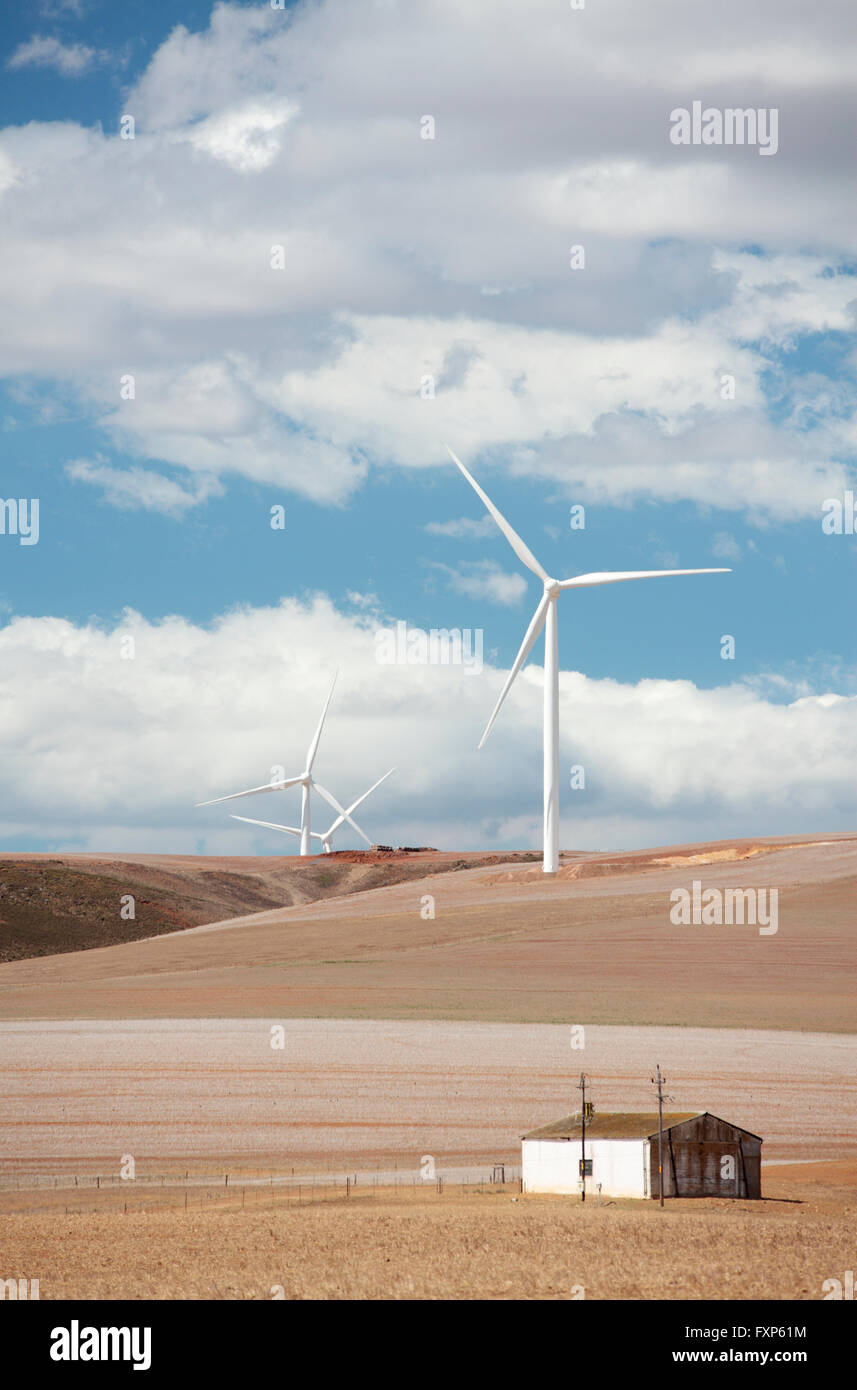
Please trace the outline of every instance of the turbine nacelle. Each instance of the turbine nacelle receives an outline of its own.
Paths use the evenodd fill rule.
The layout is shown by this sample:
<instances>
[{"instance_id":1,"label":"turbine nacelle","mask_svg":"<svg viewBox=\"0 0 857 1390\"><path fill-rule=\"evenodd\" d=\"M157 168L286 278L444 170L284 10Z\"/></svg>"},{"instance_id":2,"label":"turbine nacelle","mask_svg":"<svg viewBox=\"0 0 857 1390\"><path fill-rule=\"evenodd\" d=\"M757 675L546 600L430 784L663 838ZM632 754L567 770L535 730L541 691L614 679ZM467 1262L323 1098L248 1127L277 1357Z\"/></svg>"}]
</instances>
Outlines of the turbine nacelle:
<instances>
[{"instance_id":1,"label":"turbine nacelle","mask_svg":"<svg viewBox=\"0 0 857 1390\"><path fill-rule=\"evenodd\" d=\"M371 846L371 841L351 818L351 814L390 775L396 768L392 768L343 811L339 804L314 781L313 785L321 794L339 809L339 814L325 833L310 831L309 838L320 841L323 853L330 853L332 837L345 821L353 827L365 842ZM301 828L253 819L233 814L232 818L250 824L300 837L304 836Z\"/></svg>"}]
</instances>

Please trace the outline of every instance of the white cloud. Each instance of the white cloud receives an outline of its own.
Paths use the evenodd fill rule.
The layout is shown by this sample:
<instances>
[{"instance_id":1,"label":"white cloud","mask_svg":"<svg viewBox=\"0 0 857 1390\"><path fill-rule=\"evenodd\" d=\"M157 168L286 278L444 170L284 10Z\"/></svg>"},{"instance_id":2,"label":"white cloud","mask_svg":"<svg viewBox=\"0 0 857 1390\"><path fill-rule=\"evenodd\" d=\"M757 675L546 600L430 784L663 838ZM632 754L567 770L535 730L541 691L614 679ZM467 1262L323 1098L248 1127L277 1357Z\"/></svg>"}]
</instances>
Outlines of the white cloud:
<instances>
[{"instance_id":1,"label":"white cloud","mask_svg":"<svg viewBox=\"0 0 857 1390\"><path fill-rule=\"evenodd\" d=\"M468 518L453 519L445 522L428 522L424 528L428 533L456 539L480 539L496 534L496 524L489 515L479 520Z\"/></svg>"},{"instance_id":2,"label":"white cloud","mask_svg":"<svg viewBox=\"0 0 857 1390\"><path fill-rule=\"evenodd\" d=\"M80 77L98 63L105 62L108 56L106 52L94 49L81 43L65 44L55 37L33 36L30 40L20 45L6 63L7 70L15 70L28 67L52 68L63 76Z\"/></svg>"},{"instance_id":3,"label":"white cloud","mask_svg":"<svg viewBox=\"0 0 857 1390\"><path fill-rule=\"evenodd\" d=\"M0 195L14 184L18 177L18 172L13 162L5 152L0 149Z\"/></svg>"},{"instance_id":4,"label":"white cloud","mask_svg":"<svg viewBox=\"0 0 857 1390\"><path fill-rule=\"evenodd\" d=\"M176 616L151 624L130 611L109 629L52 618L14 618L0 629L0 714L6 751L0 767L0 837L43 835L101 850L193 852L201 839L207 853L248 852L260 843L255 832L228 819L228 808L193 809L194 802L269 781L273 765L300 766L336 664L342 671L326 725L317 772L335 796L356 796L392 764L399 769L366 805L366 832L386 843L429 843L444 848L537 846L540 841L542 673L538 666L525 667L484 750L474 749L506 674L487 665L480 677L451 666L383 666L375 663L374 614L343 615L322 595L311 601L284 600L279 607L236 610L204 629ZM705 691L686 681L645 680L633 685L563 671L561 679L561 762L586 766L586 791L562 793L562 846L595 848L744 834L800 833L851 828L857 811L857 695L810 694L779 704L744 683ZM264 797L260 819L295 811L297 795ZM135 657L122 660L121 636L135 637ZM264 848L285 848L274 838Z\"/></svg>"},{"instance_id":5,"label":"white cloud","mask_svg":"<svg viewBox=\"0 0 857 1390\"><path fill-rule=\"evenodd\" d=\"M211 477L197 476L191 489L185 489L177 482L151 470L141 468L119 469L111 466L100 456L94 460L81 459L70 461L66 466L66 474L76 481L88 483L102 488L107 501L121 509L143 509L178 517L210 496L222 494L223 489L217 480Z\"/></svg>"},{"instance_id":6,"label":"white cloud","mask_svg":"<svg viewBox=\"0 0 857 1390\"><path fill-rule=\"evenodd\" d=\"M853 328L854 277L836 272L857 250L847 140L853 99L840 79L850 59L844 2L820 17L795 0L759 0L750 18L736 0L709 10L669 0L644 21L636 0L575 12L546 0L526 6L475 0L467 13L443 0L412 6L341 7L324 1L289 8L217 5L201 33L177 25L122 103L138 119L135 141L66 123L33 123L0 131L0 190L4 219L0 372L60 377L100 410L107 439L135 456L217 476L237 472L337 504L347 500L373 463L434 467L444 436L469 456L572 486L585 498L712 502L775 519L816 513L818 488L842 490L855 427L803 409L774 427L766 415L772 352L789 349L800 334ZM679 149L668 142L668 112L704 79L707 99L758 105L774 92L781 111L781 149L766 161L745 150ZM141 385L133 411L118 410L112 380L133 370ZM586 270L569 269L569 244L586 245ZM736 375L736 402L720 401L722 374ZM419 139L423 112L436 115L436 140ZM435 376L436 399L419 399L422 376ZM271 269L271 246L285 247L285 269ZM55 236L56 206L63 206L63 236ZM762 256L734 249L760 243Z\"/></svg>"},{"instance_id":7,"label":"white cloud","mask_svg":"<svg viewBox=\"0 0 857 1390\"><path fill-rule=\"evenodd\" d=\"M109 409L100 422L114 444L132 454L152 458L207 475L241 474L256 481L276 483L320 503L341 504L364 479L368 465L354 441L337 441L338 430L297 429L288 414L271 406L264 382L260 381L246 360L232 354L228 361L203 360L180 371L145 371L135 374L135 399Z\"/></svg>"},{"instance_id":8,"label":"white cloud","mask_svg":"<svg viewBox=\"0 0 857 1390\"><path fill-rule=\"evenodd\" d=\"M286 124L297 114L298 106L289 102L271 106L255 103L242 109L220 113L196 124L187 131L178 133L174 138L180 141L187 141L197 150L223 162L239 172L257 172L266 168L275 160L281 149L281 133Z\"/></svg>"},{"instance_id":9,"label":"white cloud","mask_svg":"<svg viewBox=\"0 0 857 1390\"><path fill-rule=\"evenodd\" d=\"M368 593L364 593L354 590L347 590L346 597L349 603L356 608L375 613L380 613L382 606L379 596L373 592Z\"/></svg>"},{"instance_id":10,"label":"white cloud","mask_svg":"<svg viewBox=\"0 0 857 1390\"><path fill-rule=\"evenodd\" d=\"M430 562L430 568L444 573L451 589L467 597L477 599L483 598L495 604L506 606L518 606L527 590L527 583L522 575L505 571L491 559L464 563L454 567L437 562Z\"/></svg>"},{"instance_id":11,"label":"white cloud","mask_svg":"<svg viewBox=\"0 0 857 1390\"><path fill-rule=\"evenodd\" d=\"M714 537L711 548L711 553L713 557L738 562L741 558L741 548L734 536L727 532L718 532Z\"/></svg>"},{"instance_id":12,"label":"white cloud","mask_svg":"<svg viewBox=\"0 0 857 1390\"><path fill-rule=\"evenodd\" d=\"M720 323L735 341L760 341L764 344L790 345L798 334L828 331L853 332L857 323L857 277L852 273L834 273L828 262L816 256L802 255L759 256L742 253L717 252L714 258L715 269L734 278L734 292L726 306L712 316L715 323Z\"/></svg>"},{"instance_id":13,"label":"white cloud","mask_svg":"<svg viewBox=\"0 0 857 1390\"><path fill-rule=\"evenodd\" d=\"M667 433L678 431L704 402L717 409L721 372L732 357L742 364L751 400L760 400L755 380L759 363L752 352L735 348L703 326L668 321L643 338L593 338L580 334L476 320L347 315L340 321L349 332L335 360L309 372L291 372L270 389L280 408L292 418L330 427L334 418L357 441L379 452L386 447L404 463L419 464L436 458L442 439L452 435L462 447L479 449L500 443L527 442L588 433L602 414L622 409L649 414ZM423 373L439 376L458 343L477 343L479 350L465 376L433 400L420 400L418 388Z\"/></svg>"},{"instance_id":14,"label":"white cloud","mask_svg":"<svg viewBox=\"0 0 857 1390\"><path fill-rule=\"evenodd\" d=\"M39 0L39 10L43 17L54 19L60 19L69 14L78 19L83 17L88 7L89 0Z\"/></svg>"}]
</instances>

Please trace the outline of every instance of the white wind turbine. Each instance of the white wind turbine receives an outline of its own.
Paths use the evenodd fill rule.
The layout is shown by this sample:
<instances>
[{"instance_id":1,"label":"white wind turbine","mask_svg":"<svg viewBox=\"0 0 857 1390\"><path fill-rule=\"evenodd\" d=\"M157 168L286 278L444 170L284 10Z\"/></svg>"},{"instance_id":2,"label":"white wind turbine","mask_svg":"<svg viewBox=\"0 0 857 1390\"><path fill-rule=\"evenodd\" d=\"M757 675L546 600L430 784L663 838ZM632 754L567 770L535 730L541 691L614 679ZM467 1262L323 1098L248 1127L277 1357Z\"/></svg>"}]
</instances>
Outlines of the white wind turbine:
<instances>
[{"instance_id":1,"label":"white wind turbine","mask_svg":"<svg viewBox=\"0 0 857 1390\"><path fill-rule=\"evenodd\" d=\"M483 746L509 690L541 631L545 627L543 770L544 821L543 850L543 871L554 875L558 869L559 773L559 679L557 625L557 599L562 590L640 579L682 575L731 572L724 568L708 569L613 572L594 572L559 581L549 576L520 537L502 515L451 449L447 446L452 459L479 496L522 563L543 581L543 593L523 640L520 649L478 746Z\"/></svg>"},{"instance_id":2,"label":"white wind turbine","mask_svg":"<svg viewBox=\"0 0 857 1390\"><path fill-rule=\"evenodd\" d=\"M294 777L273 782L244 791L197 804L198 807L209 806L230 800L258 794L284 790L297 785L301 785L302 795L300 837L300 855L306 856L311 854L311 821L310 792L313 787L343 819L362 835L361 831L351 819L350 815L329 792L312 777L312 770L327 712L332 696L338 673L334 677L319 723L307 752L304 772Z\"/></svg>"},{"instance_id":3,"label":"white wind turbine","mask_svg":"<svg viewBox=\"0 0 857 1390\"><path fill-rule=\"evenodd\" d=\"M332 837L347 819L370 847L372 843L356 823L350 819L351 814L396 769L392 768L385 774L336 818L325 833L311 832L311 837L320 841L324 853L330 853ZM231 818L254 825L298 836L302 833L300 828L253 819L233 814Z\"/></svg>"}]
</instances>

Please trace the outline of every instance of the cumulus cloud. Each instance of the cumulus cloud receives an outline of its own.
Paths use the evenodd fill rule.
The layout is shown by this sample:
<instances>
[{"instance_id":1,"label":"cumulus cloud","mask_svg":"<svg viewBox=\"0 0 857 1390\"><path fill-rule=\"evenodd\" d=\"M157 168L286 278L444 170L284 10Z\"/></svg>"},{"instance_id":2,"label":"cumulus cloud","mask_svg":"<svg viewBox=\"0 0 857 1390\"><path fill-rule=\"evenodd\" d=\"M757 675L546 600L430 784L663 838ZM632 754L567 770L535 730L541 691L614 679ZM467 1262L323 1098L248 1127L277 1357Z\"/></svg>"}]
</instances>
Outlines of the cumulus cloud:
<instances>
[{"instance_id":1,"label":"cumulus cloud","mask_svg":"<svg viewBox=\"0 0 857 1390\"><path fill-rule=\"evenodd\" d=\"M29 67L52 68L63 76L80 77L94 66L107 60L108 55L103 51L94 49L81 43L65 44L55 37L34 36L28 41L19 45L6 64L8 71Z\"/></svg>"},{"instance_id":2,"label":"cumulus cloud","mask_svg":"<svg viewBox=\"0 0 857 1390\"><path fill-rule=\"evenodd\" d=\"M362 821L371 836L388 843L429 843L444 848L532 848L540 845L542 672L538 665L525 666L483 751L474 749L506 674L487 665L479 677L454 666L394 666L377 664L374 614L340 612L322 594L309 600L231 611L204 628L176 616L152 623L130 611L110 626L78 625L56 618L12 618L0 628L0 710L6 750L0 768L0 838L44 837L61 846L119 851L275 852L293 848L229 820L227 806L195 810L192 803L269 781L274 766L299 769L337 664L341 669L316 768L325 785L346 804L393 764L398 770L367 803ZM562 847L608 848L741 834L801 833L851 828L857 808L853 769L857 755L857 695L756 690L744 682L706 691L688 681L644 680L634 684L597 680L566 670L561 673L561 767L584 764L587 788L562 793ZM260 819L296 813L297 792L260 797Z\"/></svg>"},{"instance_id":3,"label":"cumulus cloud","mask_svg":"<svg viewBox=\"0 0 857 1390\"><path fill-rule=\"evenodd\" d=\"M325 1L289 7L217 5L199 33L178 25L159 47L123 102L137 121L136 140L59 121L0 131L0 189L6 238L0 280L5 309L0 371L61 378L98 410L107 440L134 455L211 476L240 472L337 505L348 499L373 464L435 467L445 436L470 458L569 485L585 498L687 500L781 520L817 512L819 490L841 490L850 475L857 411L853 393L826 405L822 383L784 414L772 410L771 385L804 335L853 331L855 233L848 140L856 116L845 0L816 13L798 0L759 0L750 16L740 0L709 9L665 0L655 22L632 0L576 12L550 1L474 0L465 13L446 1L344 8ZM668 112L699 97L725 105L778 105L782 138L776 157L760 161L753 150L672 146ZM133 369L141 385L133 411L116 409L112 380ZM585 269L571 270L570 245L585 247ZM435 139L420 139L423 114L434 116ZM720 396L725 374L735 377L735 400ZM56 205L64 207L63 238L53 234ZM434 379L435 399L420 397L424 377Z\"/></svg>"},{"instance_id":4,"label":"cumulus cloud","mask_svg":"<svg viewBox=\"0 0 857 1390\"><path fill-rule=\"evenodd\" d=\"M787 255L769 256L719 252L714 255L714 268L732 278L734 291L727 305L711 317L720 322L734 340L792 346L799 335L826 331L853 332L857 323L857 278L852 267L836 269L820 257Z\"/></svg>"},{"instance_id":5,"label":"cumulus cloud","mask_svg":"<svg viewBox=\"0 0 857 1390\"><path fill-rule=\"evenodd\" d=\"M238 473L257 481L278 483L319 503L343 504L365 477L368 466L361 441L343 442L335 429L299 428L300 422L271 404L263 382L256 380L246 361L233 356L227 361L201 361L182 371L153 371L136 373L136 399L109 408L101 418L101 426L116 446L131 454L164 461L187 470L212 475Z\"/></svg>"}]
</instances>

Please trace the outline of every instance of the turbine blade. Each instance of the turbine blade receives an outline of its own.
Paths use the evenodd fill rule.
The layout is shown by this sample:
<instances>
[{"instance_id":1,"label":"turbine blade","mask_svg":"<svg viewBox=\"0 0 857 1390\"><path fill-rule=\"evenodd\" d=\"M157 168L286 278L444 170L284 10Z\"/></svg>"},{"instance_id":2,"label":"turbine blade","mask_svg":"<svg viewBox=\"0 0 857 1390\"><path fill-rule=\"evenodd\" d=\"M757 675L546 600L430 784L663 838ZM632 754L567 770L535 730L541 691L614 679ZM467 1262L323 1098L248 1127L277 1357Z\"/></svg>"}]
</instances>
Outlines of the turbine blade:
<instances>
[{"instance_id":1,"label":"turbine blade","mask_svg":"<svg viewBox=\"0 0 857 1390\"><path fill-rule=\"evenodd\" d=\"M203 802L194 804L198 807L208 806L226 801L243 797L285 789L298 784L303 781L303 775L274 783L269 783L248 790Z\"/></svg>"},{"instance_id":2,"label":"turbine blade","mask_svg":"<svg viewBox=\"0 0 857 1390\"><path fill-rule=\"evenodd\" d=\"M332 807L343 816L347 816L347 813L334 796L330 793L317 782L313 779L312 785L318 792L328 803Z\"/></svg>"},{"instance_id":3,"label":"turbine blade","mask_svg":"<svg viewBox=\"0 0 857 1390\"><path fill-rule=\"evenodd\" d=\"M237 815L231 813L231 818L247 823L262 827L280 831L300 837L301 833L299 828L258 820Z\"/></svg>"},{"instance_id":4,"label":"turbine blade","mask_svg":"<svg viewBox=\"0 0 857 1390\"><path fill-rule=\"evenodd\" d=\"M478 746L480 749L484 745L508 692L514 680L527 658L544 624L550 597L545 593L538 605L522 642L520 649L480 741Z\"/></svg>"},{"instance_id":5,"label":"turbine blade","mask_svg":"<svg viewBox=\"0 0 857 1390\"><path fill-rule=\"evenodd\" d=\"M337 817L326 832L324 838L329 840L344 822L345 817L350 815L379 785L396 770L395 766L380 778L365 792L347 808L347 811Z\"/></svg>"},{"instance_id":6,"label":"turbine blade","mask_svg":"<svg viewBox=\"0 0 857 1390\"><path fill-rule=\"evenodd\" d=\"M285 826L278 824L244 817L232 814L231 818L259 826L276 830L280 830L294 835L300 838L302 831L297 827ZM311 837L321 840L324 838L320 833L315 832L311 832Z\"/></svg>"},{"instance_id":7,"label":"turbine blade","mask_svg":"<svg viewBox=\"0 0 857 1390\"><path fill-rule=\"evenodd\" d=\"M575 587L583 587L648 578L731 572L731 569L717 568L707 568L703 569L694 569L618 572L595 572L578 576L560 582L560 588L564 590Z\"/></svg>"},{"instance_id":8,"label":"turbine blade","mask_svg":"<svg viewBox=\"0 0 857 1390\"><path fill-rule=\"evenodd\" d=\"M371 842L345 809L341 806L337 800L318 783L314 781L312 784L322 797L337 811L344 821L347 821L362 839L371 847Z\"/></svg>"},{"instance_id":9,"label":"turbine blade","mask_svg":"<svg viewBox=\"0 0 857 1390\"><path fill-rule=\"evenodd\" d=\"M365 792L347 808L349 814L355 810L362 802L396 770L395 766L380 778Z\"/></svg>"},{"instance_id":10,"label":"turbine blade","mask_svg":"<svg viewBox=\"0 0 857 1390\"><path fill-rule=\"evenodd\" d=\"M482 500L500 529L506 537L515 553L525 566L544 581L550 577L517 533L494 505L480 486L447 444L448 451L457 466Z\"/></svg>"},{"instance_id":11,"label":"turbine blade","mask_svg":"<svg viewBox=\"0 0 857 1390\"><path fill-rule=\"evenodd\" d=\"M357 833L371 849L372 842L365 834L356 822L349 817L349 822Z\"/></svg>"},{"instance_id":12,"label":"turbine blade","mask_svg":"<svg viewBox=\"0 0 857 1390\"><path fill-rule=\"evenodd\" d=\"M306 767L307 774L311 771L318 747L328 708L332 697L338 674L338 669L334 676L328 696L323 709L319 723L312 741L307 752Z\"/></svg>"}]
</instances>

